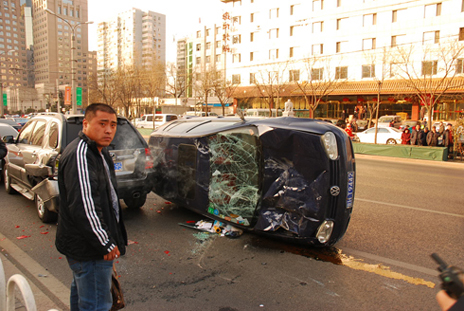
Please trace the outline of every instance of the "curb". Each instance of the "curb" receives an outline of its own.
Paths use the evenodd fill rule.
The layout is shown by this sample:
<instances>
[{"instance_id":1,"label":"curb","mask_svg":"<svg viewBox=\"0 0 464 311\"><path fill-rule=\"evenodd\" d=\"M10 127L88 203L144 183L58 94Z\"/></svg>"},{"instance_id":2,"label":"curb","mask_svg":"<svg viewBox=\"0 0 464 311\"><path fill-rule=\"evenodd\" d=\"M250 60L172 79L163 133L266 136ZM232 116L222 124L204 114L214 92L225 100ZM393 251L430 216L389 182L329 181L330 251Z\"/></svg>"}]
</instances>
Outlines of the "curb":
<instances>
[{"instance_id":1,"label":"curb","mask_svg":"<svg viewBox=\"0 0 464 311\"><path fill-rule=\"evenodd\" d=\"M14 274L21 274L27 279L34 295L38 310L47 310L51 309L66 310L70 310L70 289L53 276L53 275L23 251L10 240L0 233L1 258L4 266L6 281Z\"/></svg>"}]
</instances>

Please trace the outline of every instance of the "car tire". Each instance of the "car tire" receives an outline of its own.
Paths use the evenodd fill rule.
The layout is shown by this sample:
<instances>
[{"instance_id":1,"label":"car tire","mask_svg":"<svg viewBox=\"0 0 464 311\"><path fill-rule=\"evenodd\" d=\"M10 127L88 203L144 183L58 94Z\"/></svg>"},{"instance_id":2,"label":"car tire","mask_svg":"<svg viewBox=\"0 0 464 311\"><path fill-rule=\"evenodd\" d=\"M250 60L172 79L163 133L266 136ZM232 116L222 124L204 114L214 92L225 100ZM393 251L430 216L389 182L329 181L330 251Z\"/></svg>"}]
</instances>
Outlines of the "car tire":
<instances>
[{"instance_id":1,"label":"car tire","mask_svg":"<svg viewBox=\"0 0 464 311\"><path fill-rule=\"evenodd\" d=\"M397 144L396 140L391 138L389 139L388 139L386 143L389 144Z\"/></svg>"},{"instance_id":2,"label":"car tire","mask_svg":"<svg viewBox=\"0 0 464 311\"><path fill-rule=\"evenodd\" d=\"M58 214L50 211L46 208L45 204L39 195L35 194L35 204L37 212L39 219L44 223L48 223L55 222L57 219Z\"/></svg>"},{"instance_id":3,"label":"car tire","mask_svg":"<svg viewBox=\"0 0 464 311\"><path fill-rule=\"evenodd\" d=\"M3 173L3 178L5 189L8 194L13 194L17 193L17 191L11 187L11 179L8 175L8 166L6 165L5 164L2 171Z\"/></svg>"},{"instance_id":4,"label":"car tire","mask_svg":"<svg viewBox=\"0 0 464 311\"><path fill-rule=\"evenodd\" d=\"M147 194L144 194L137 198L129 197L130 198L125 198L123 199L128 208L133 209L138 209L142 207L145 203L146 202Z\"/></svg>"}]
</instances>

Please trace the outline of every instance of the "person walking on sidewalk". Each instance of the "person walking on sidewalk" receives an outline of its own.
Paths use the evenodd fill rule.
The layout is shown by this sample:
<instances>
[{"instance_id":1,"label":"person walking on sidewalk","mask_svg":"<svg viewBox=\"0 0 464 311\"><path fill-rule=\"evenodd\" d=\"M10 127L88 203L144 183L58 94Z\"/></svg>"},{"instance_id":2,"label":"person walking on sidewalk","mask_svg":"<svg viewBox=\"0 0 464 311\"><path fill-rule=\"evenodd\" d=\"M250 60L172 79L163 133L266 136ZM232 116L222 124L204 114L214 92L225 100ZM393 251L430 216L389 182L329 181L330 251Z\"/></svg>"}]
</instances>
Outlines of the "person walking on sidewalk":
<instances>
[{"instance_id":1,"label":"person walking on sidewalk","mask_svg":"<svg viewBox=\"0 0 464 311\"><path fill-rule=\"evenodd\" d=\"M113 140L117 127L117 115L113 108L104 104L93 104L87 107L83 123L83 128L78 137L66 147L60 159L58 177L60 197L60 207L58 225L55 244L59 252L65 255L73 274L73 280L71 286L71 311L95 311L100 310L108 311L112 308L111 279L113 268L113 260L124 254L127 243L127 236L121 213L117 192L117 188L113 162L106 148Z\"/></svg>"}]
</instances>

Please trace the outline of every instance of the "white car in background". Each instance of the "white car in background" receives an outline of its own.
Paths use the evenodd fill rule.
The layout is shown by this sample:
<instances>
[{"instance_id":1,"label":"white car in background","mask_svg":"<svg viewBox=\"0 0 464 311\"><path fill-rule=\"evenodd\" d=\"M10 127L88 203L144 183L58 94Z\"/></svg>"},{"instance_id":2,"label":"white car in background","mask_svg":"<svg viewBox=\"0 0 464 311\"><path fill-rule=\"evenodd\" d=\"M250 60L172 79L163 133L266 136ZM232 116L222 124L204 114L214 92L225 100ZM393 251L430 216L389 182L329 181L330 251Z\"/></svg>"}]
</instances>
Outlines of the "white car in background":
<instances>
[{"instance_id":1,"label":"white car in background","mask_svg":"<svg viewBox=\"0 0 464 311\"><path fill-rule=\"evenodd\" d=\"M392 126L398 129L402 124L402 119L400 116L396 115L386 115L381 117L380 117L378 121L379 122L378 125L380 127L390 127L390 124L393 120L394 126Z\"/></svg>"},{"instance_id":2,"label":"white car in background","mask_svg":"<svg viewBox=\"0 0 464 311\"><path fill-rule=\"evenodd\" d=\"M401 138L402 132L396 128L390 127L378 127L377 132L377 144L401 144ZM358 140L363 143L375 143L375 127L366 130L362 132L356 133Z\"/></svg>"},{"instance_id":3,"label":"white car in background","mask_svg":"<svg viewBox=\"0 0 464 311\"><path fill-rule=\"evenodd\" d=\"M167 122L178 119L177 115L173 114L155 114L153 118L153 114L146 114L139 119L141 120L137 120L133 123L135 123L136 128L144 128L151 129L155 128L155 129L164 124Z\"/></svg>"}]
</instances>

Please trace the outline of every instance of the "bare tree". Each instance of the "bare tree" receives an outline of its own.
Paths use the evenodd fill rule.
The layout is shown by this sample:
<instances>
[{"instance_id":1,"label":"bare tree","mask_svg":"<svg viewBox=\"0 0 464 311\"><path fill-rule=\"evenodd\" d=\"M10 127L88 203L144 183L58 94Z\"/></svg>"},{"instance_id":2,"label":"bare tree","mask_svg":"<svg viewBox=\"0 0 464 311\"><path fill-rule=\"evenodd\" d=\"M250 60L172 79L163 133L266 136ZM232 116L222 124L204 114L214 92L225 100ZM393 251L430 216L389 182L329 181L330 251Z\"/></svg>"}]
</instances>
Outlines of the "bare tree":
<instances>
[{"instance_id":1,"label":"bare tree","mask_svg":"<svg viewBox=\"0 0 464 311\"><path fill-rule=\"evenodd\" d=\"M116 92L119 103L123 108L124 112L124 115L129 116L131 108L133 104L133 98L135 97L137 85L137 82L135 78L135 69L131 66L122 66L116 73L115 77L116 81L117 88Z\"/></svg>"},{"instance_id":2,"label":"bare tree","mask_svg":"<svg viewBox=\"0 0 464 311\"><path fill-rule=\"evenodd\" d=\"M309 117L314 118L314 113L322 99L326 97L339 88L346 82L346 78L342 78L340 74L337 70L334 71L331 64L333 63L331 57L319 55L313 55L302 60L304 69L307 79L302 80L297 77L295 77L296 73L295 71L290 71L290 77L295 83L296 87L294 91L302 94L305 100L306 105L309 107Z\"/></svg>"},{"instance_id":3,"label":"bare tree","mask_svg":"<svg viewBox=\"0 0 464 311\"><path fill-rule=\"evenodd\" d=\"M118 81L117 77L117 73L111 70L106 70L96 75L92 75L89 79L89 84L90 102L102 102L110 106L114 107L118 99L117 91L118 87L117 83Z\"/></svg>"},{"instance_id":4,"label":"bare tree","mask_svg":"<svg viewBox=\"0 0 464 311\"><path fill-rule=\"evenodd\" d=\"M225 116L225 110L226 104L230 102L236 89L238 85L237 84L233 84L231 80L225 80L223 76L223 71L218 71L214 69L216 78L212 82L212 87L213 93L218 99L221 105L222 109L222 115Z\"/></svg>"},{"instance_id":5,"label":"bare tree","mask_svg":"<svg viewBox=\"0 0 464 311\"><path fill-rule=\"evenodd\" d=\"M288 68L289 61L276 63L270 66L268 65L264 69L252 74L252 82L255 86L260 98L262 98L268 107L269 109L269 115L272 116L272 108L276 108L276 116L278 116L278 107L281 95L288 84L288 79L285 78L286 69Z\"/></svg>"},{"instance_id":6,"label":"bare tree","mask_svg":"<svg viewBox=\"0 0 464 311\"><path fill-rule=\"evenodd\" d=\"M447 92L452 92L464 87L464 79L457 75L456 67L458 59L462 57L464 53L464 46L455 39L446 42L435 44L413 45L398 47L396 55L397 65L394 74L402 79L411 93L418 97L421 103L425 106L427 114L427 121L431 124L434 108L439 101ZM422 54L421 60L416 60L418 54Z\"/></svg>"},{"instance_id":7,"label":"bare tree","mask_svg":"<svg viewBox=\"0 0 464 311\"><path fill-rule=\"evenodd\" d=\"M194 74L195 80L193 83L193 88L197 97L202 99L205 106L205 112L207 113L208 98L211 96L214 90L214 82L217 78L217 71L213 69L206 69L199 71Z\"/></svg>"},{"instance_id":8,"label":"bare tree","mask_svg":"<svg viewBox=\"0 0 464 311\"><path fill-rule=\"evenodd\" d=\"M166 66L166 93L171 96L177 99L183 97L181 96L186 96L187 90L187 82L188 82L186 74L182 71L175 65L175 64L171 63Z\"/></svg>"}]
</instances>

